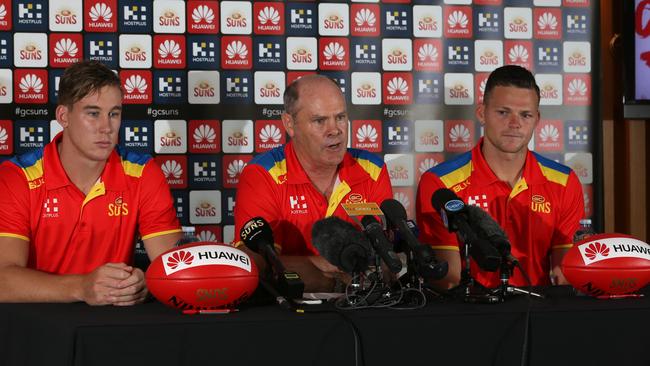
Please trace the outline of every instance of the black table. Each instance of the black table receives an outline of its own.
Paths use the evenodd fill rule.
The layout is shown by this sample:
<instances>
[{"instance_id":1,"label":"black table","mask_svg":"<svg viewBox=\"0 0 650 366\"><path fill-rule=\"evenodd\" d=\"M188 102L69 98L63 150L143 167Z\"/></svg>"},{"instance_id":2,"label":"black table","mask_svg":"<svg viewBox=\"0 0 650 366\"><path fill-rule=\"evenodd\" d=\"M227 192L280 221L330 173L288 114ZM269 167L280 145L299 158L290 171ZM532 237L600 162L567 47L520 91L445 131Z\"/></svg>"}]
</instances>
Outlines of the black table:
<instances>
[{"instance_id":1,"label":"black table","mask_svg":"<svg viewBox=\"0 0 650 366\"><path fill-rule=\"evenodd\" d=\"M527 347L528 365L650 365L649 341L647 335L650 331L650 298L614 300L601 300L566 295L569 291L555 289L546 300L532 300L528 324L526 314L529 303L527 297L515 297L502 304L470 304L452 301L433 303L420 310L370 310L337 312L330 306L319 306L304 314L291 313L277 306L248 307L237 313L222 315L182 315L155 302L129 307L91 307L84 304L0 304L0 364L5 365L349 365L355 365L355 340L352 323L358 331L365 365L520 365L526 324L530 326Z\"/></svg>"}]
</instances>

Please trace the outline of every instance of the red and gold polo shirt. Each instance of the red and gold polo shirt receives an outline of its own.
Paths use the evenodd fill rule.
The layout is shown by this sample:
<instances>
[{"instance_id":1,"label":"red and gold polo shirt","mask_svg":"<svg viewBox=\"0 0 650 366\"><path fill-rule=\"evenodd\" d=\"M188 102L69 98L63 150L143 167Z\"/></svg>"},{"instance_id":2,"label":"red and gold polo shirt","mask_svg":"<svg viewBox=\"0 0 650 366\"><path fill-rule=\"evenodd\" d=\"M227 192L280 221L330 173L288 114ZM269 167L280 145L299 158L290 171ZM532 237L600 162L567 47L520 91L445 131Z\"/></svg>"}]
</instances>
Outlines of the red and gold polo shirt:
<instances>
[{"instance_id":1,"label":"red and gold polo shirt","mask_svg":"<svg viewBox=\"0 0 650 366\"><path fill-rule=\"evenodd\" d=\"M244 168L237 189L235 212L235 234L237 238L242 226L253 217L260 216L270 223L276 245L281 248L281 253L287 255L318 255L318 251L311 245L311 232L313 224L320 219L334 215L348 221L353 222L343 209L341 203L375 202L379 204L384 200L392 197L392 189L384 162L377 156L364 150L348 149L338 170L338 180L329 201L313 185L296 157L292 142L257 156Z\"/></svg>"},{"instance_id":2,"label":"red and gold polo shirt","mask_svg":"<svg viewBox=\"0 0 650 366\"><path fill-rule=\"evenodd\" d=\"M0 165L0 214L0 236L19 238L29 242L29 254L28 267L50 273L61 274L78 274L87 273L108 262L130 263L133 255L135 234L139 232L143 239L180 231L168 185L160 169L149 155L126 152L119 146L112 152L98 181L86 196L69 180L60 162L57 146L63 134L59 134L54 140L43 148L14 158Z\"/></svg>"},{"instance_id":3,"label":"red and gold polo shirt","mask_svg":"<svg viewBox=\"0 0 650 366\"><path fill-rule=\"evenodd\" d=\"M571 247L574 233L579 225L579 221L584 215L584 204L581 185L576 175L570 168L530 151L527 155L522 177L512 189L508 183L499 180L485 161L481 151L482 140L472 150L432 168L423 174L418 186L416 205L416 216L420 231L420 240L438 249L459 251L459 244L455 233L449 233L431 202L432 194L439 188L452 189L466 204L479 206L488 212L506 232L512 245L512 254L518 258L530 277L533 285L549 285L550 257L551 249ZM471 272L474 278L488 287L496 287L499 283L498 273L483 272L472 261ZM526 286L525 281L519 270L515 270L510 283L516 286Z\"/></svg>"}]
</instances>

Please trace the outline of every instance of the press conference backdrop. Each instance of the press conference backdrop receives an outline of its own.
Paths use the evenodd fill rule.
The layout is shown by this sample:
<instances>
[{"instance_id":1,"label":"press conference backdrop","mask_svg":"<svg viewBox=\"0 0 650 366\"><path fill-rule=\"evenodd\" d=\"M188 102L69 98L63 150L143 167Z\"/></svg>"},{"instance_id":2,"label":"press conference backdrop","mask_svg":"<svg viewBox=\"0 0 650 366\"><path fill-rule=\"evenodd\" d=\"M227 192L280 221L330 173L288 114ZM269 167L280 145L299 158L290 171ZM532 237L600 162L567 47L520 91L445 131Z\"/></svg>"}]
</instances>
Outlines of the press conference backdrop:
<instances>
[{"instance_id":1,"label":"press conference backdrop","mask_svg":"<svg viewBox=\"0 0 650 366\"><path fill-rule=\"evenodd\" d=\"M474 115L474 104L481 102L486 78L491 70L505 64L518 64L533 71L541 88L542 120L529 147L573 168L584 186L587 217L593 214L594 99L597 93L594 83L597 4L587 0L483 0L304 2L133 0L0 0L0 159L43 146L61 130L54 116L58 82L65 67L84 58L101 61L117 71L123 84L125 107L119 141L132 150L154 154L172 188L178 216L183 224L196 226L202 240L230 241L233 237L233 211L239 174L252 157L287 142L280 119L283 91L292 80L309 73L324 73L338 82L350 106L350 146L369 150L384 157L396 195L413 217L415 189L421 173L442 161L472 148L483 133ZM286 205L301 206L300 197ZM480 196L470 203L480 204Z\"/></svg>"}]
</instances>

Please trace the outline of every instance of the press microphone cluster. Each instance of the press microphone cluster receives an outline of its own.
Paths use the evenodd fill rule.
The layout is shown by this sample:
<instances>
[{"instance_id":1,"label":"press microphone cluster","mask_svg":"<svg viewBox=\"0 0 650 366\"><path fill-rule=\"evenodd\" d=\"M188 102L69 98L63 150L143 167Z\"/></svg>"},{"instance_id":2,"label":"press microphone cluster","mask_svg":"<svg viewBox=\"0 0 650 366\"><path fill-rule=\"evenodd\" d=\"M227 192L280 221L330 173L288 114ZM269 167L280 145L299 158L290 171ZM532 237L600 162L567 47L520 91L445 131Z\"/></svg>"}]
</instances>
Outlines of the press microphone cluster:
<instances>
[{"instance_id":1,"label":"press microphone cluster","mask_svg":"<svg viewBox=\"0 0 650 366\"><path fill-rule=\"evenodd\" d=\"M302 298L304 290L304 283L297 272L287 271L277 254L275 249L272 229L266 220L261 217L256 217L249 220L242 228L240 232L240 237L246 246L254 252L260 254L271 268L278 288L279 293L292 299Z\"/></svg>"},{"instance_id":2,"label":"press microphone cluster","mask_svg":"<svg viewBox=\"0 0 650 366\"><path fill-rule=\"evenodd\" d=\"M312 244L325 259L342 270L347 273L359 273L367 270L371 262L372 251L370 243L363 233L356 229L352 224L334 216L329 217L318 221L312 226Z\"/></svg>"}]
</instances>

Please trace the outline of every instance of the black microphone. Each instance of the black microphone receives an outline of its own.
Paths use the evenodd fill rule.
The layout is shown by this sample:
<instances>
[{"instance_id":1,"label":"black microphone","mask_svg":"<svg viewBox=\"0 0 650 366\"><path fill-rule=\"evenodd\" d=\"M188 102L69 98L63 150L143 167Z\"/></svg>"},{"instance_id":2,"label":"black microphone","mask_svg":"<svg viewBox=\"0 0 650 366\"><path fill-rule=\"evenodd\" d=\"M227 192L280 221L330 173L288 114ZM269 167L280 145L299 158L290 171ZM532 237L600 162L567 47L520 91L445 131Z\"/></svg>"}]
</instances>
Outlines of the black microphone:
<instances>
[{"instance_id":1,"label":"black microphone","mask_svg":"<svg viewBox=\"0 0 650 366\"><path fill-rule=\"evenodd\" d=\"M396 227L401 237L413 253L417 272L422 276L426 278L439 279L443 278L448 272L448 264L446 261L440 262L437 261L433 250L429 245L425 245L419 242L417 238L413 233L408 221L406 211L402 204L398 201L394 199L387 199L382 202L380 207L386 217L393 227Z\"/></svg>"},{"instance_id":2,"label":"black microphone","mask_svg":"<svg viewBox=\"0 0 650 366\"><path fill-rule=\"evenodd\" d=\"M372 246L377 253L385 263L390 271L394 273L400 272L402 268L402 264L400 259L392 249L393 245L387 238L380 222L373 216L366 215L361 218L361 224L364 232L369 239Z\"/></svg>"},{"instance_id":3,"label":"black microphone","mask_svg":"<svg viewBox=\"0 0 650 366\"><path fill-rule=\"evenodd\" d=\"M262 255L265 260L270 266L275 276L279 292L290 298L302 298L304 290L304 283L297 272L287 271L277 254L274 247L274 242L272 230L269 224L261 217L256 217L249 220L242 228L240 232L240 236L245 245L254 252Z\"/></svg>"},{"instance_id":4,"label":"black microphone","mask_svg":"<svg viewBox=\"0 0 650 366\"><path fill-rule=\"evenodd\" d=\"M440 215L443 222L450 232L456 232L461 242L466 245L470 245L470 255L483 270L490 272L495 272L499 267L501 263L501 254L485 239L477 236L477 235L470 225L467 211L467 207L453 191L445 188L441 188L434 192L431 199L432 205Z\"/></svg>"},{"instance_id":5,"label":"black microphone","mask_svg":"<svg viewBox=\"0 0 650 366\"><path fill-rule=\"evenodd\" d=\"M475 206L467 206L467 211L470 223L478 236L487 239L491 245L495 247L506 261L516 265L519 263L518 259L511 254L511 244L506 234L499 224L485 211L479 207Z\"/></svg>"},{"instance_id":6,"label":"black microphone","mask_svg":"<svg viewBox=\"0 0 650 366\"><path fill-rule=\"evenodd\" d=\"M370 264L371 252L371 248L367 238L357 229L350 223L334 216L319 220L312 226L312 244L325 259L332 264L347 273L358 273L366 271Z\"/></svg>"}]
</instances>

